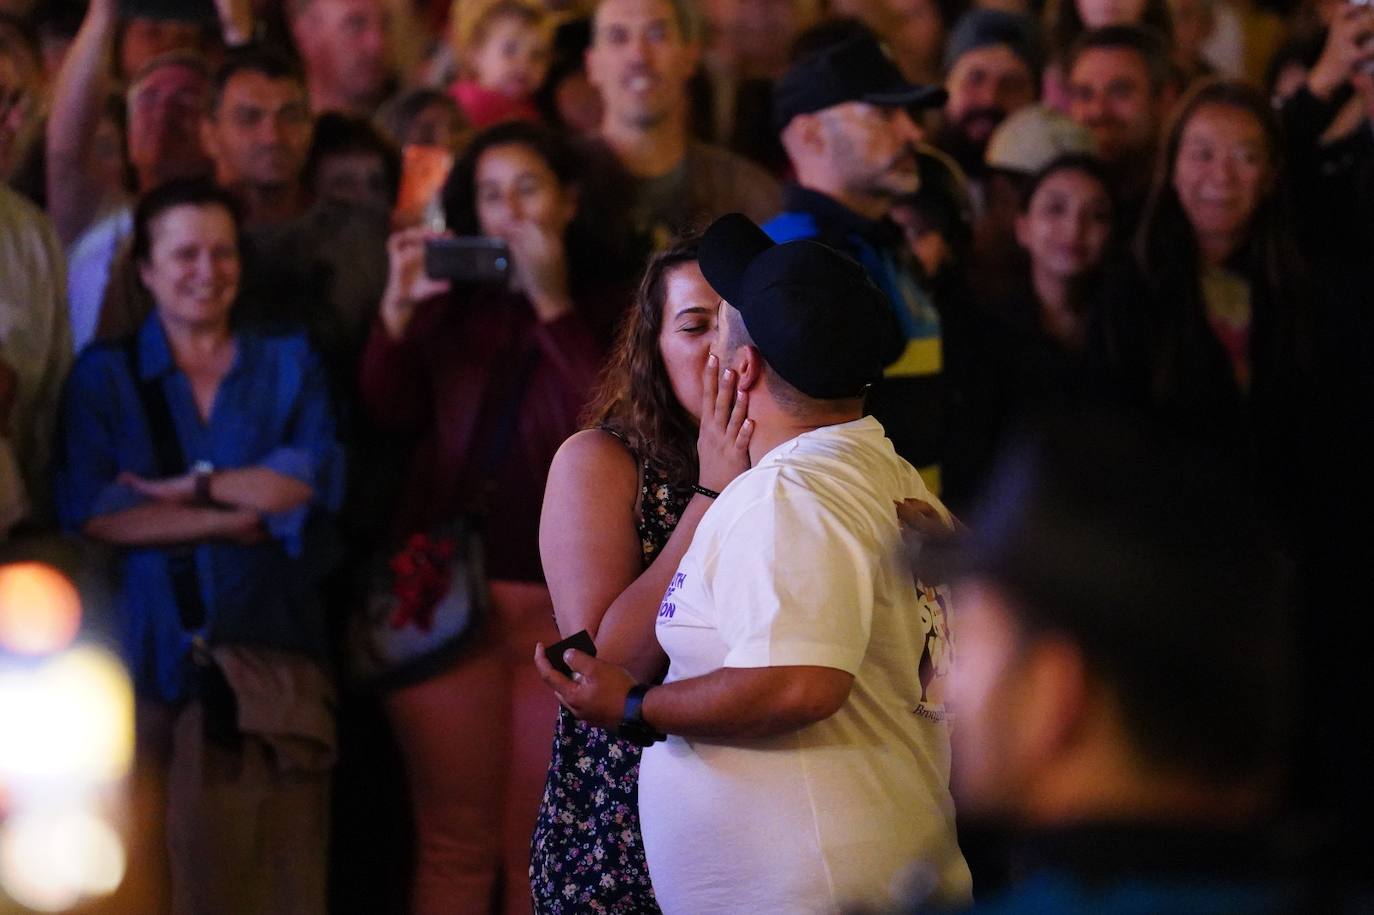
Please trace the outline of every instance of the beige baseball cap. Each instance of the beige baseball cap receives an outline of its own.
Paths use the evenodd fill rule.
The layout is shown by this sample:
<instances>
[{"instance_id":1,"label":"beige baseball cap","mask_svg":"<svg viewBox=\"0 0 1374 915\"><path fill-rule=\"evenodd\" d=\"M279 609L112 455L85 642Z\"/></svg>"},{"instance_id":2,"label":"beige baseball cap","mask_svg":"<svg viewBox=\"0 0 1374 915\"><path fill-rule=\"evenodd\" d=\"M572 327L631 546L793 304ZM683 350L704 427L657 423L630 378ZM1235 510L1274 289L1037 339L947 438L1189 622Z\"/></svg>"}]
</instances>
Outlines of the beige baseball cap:
<instances>
[{"instance_id":1,"label":"beige baseball cap","mask_svg":"<svg viewBox=\"0 0 1374 915\"><path fill-rule=\"evenodd\" d=\"M1037 173L1052 160L1067 154L1097 154L1096 142L1090 132L1062 113L1041 105L1033 105L1019 110L1007 117L991 135L985 154L985 162L991 168L1029 175Z\"/></svg>"}]
</instances>

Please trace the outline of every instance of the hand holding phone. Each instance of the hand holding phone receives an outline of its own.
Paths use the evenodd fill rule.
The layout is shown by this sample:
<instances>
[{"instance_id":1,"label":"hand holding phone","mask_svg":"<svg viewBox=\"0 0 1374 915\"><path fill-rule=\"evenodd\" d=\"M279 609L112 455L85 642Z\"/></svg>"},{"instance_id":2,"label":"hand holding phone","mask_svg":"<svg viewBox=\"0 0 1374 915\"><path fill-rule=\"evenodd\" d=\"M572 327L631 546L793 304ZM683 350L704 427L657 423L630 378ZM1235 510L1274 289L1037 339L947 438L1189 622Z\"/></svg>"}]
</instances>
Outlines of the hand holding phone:
<instances>
[{"instance_id":1,"label":"hand holding phone","mask_svg":"<svg viewBox=\"0 0 1374 915\"><path fill-rule=\"evenodd\" d=\"M397 230L388 238L388 279L379 310L379 315L388 334L394 340L402 339L419 302L449 290L451 284L446 280L434 280L425 273L425 254L427 242L434 238L434 234L421 226Z\"/></svg>"},{"instance_id":2,"label":"hand holding phone","mask_svg":"<svg viewBox=\"0 0 1374 915\"><path fill-rule=\"evenodd\" d=\"M465 284L496 284L505 282L511 268L510 248L500 239L478 236L429 238L425 244L425 271L430 278L443 279Z\"/></svg>"}]
</instances>

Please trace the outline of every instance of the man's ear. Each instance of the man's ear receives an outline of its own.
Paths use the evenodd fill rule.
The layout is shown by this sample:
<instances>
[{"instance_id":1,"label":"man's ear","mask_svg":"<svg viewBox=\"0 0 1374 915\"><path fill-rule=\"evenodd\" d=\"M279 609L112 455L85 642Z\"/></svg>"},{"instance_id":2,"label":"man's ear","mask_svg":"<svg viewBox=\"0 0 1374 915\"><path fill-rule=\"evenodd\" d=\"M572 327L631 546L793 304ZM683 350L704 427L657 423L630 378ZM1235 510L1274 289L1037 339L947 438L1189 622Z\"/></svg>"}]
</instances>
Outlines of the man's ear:
<instances>
[{"instance_id":1,"label":"man's ear","mask_svg":"<svg viewBox=\"0 0 1374 915\"><path fill-rule=\"evenodd\" d=\"M765 363L755 346L749 344L738 348L729 367L734 369L739 377L738 386L740 390L749 391L755 389L762 382Z\"/></svg>"},{"instance_id":2,"label":"man's ear","mask_svg":"<svg viewBox=\"0 0 1374 915\"><path fill-rule=\"evenodd\" d=\"M821 116L815 112L796 115L784 129L783 135L784 145L790 149L795 146L797 150L816 156L824 153L826 148L826 138Z\"/></svg>"},{"instance_id":3,"label":"man's ear","mask_svg":"<svg viewBox=\"0 0 1374 915\"><path fill-rule=\"evenodd\" d=\"M1022 669L1024 679L1022 695L1024 699L1020 712L1023 724L1017 743L1023 762L1035 766L1052 765L1064 755L1081 733L1088 704L1088 673L1081 651L1067 640L1050 637L1030 648Z\"/></svg>"}]
</instances>

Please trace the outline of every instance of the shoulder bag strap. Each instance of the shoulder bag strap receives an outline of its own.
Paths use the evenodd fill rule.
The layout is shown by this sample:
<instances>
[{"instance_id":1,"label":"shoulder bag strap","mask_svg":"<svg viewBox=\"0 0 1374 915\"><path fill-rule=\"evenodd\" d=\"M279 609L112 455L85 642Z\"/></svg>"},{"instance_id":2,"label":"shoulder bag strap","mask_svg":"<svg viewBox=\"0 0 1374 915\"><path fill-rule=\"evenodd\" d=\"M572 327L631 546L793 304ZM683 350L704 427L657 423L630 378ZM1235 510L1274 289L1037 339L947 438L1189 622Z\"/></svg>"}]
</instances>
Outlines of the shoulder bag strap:
<instances>
[{"instance_id":1,"label":"shoulder bag strap","mask_svg":"<svg viewBox=\"0 0 1374 915\"><path fill-rule=\"evenodd\" d=\"M171 411L159 378L142 379L141 374L137 334L124 341L132 377L152 440L158 473L163 477L176 476L187 472L187 461L176 432ZM199 630L204 624L207 616L196 565L194 546L184 545L168 549L168 568L182 626L189 631Z\"/></svg>"}]
</instances>

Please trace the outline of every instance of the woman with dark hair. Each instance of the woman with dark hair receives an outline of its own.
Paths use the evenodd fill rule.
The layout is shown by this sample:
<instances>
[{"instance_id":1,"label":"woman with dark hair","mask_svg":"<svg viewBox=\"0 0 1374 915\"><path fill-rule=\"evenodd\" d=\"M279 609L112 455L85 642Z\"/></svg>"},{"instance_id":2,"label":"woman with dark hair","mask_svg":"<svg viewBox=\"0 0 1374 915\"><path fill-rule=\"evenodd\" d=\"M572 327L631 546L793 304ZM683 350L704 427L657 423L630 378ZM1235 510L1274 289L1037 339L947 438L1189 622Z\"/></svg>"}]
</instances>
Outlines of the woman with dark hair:
<instances>
[{"instance_id":1,"label":"woman with dark hair","mask_svg":"<svg viewBox=\"0 0 1374 915\"><path fill-rule=\"evenodd\" d=\"M1240 82L1210 81L1196 86L1180 103L1165 137L1159 167L1127 270L1104 296L1102 354L1134 400L1165 410L1201 430L1224 418L1229 426L1259 406L1288 400L1309 361L1303 261L1288 228L1282 141L1275 115L1262 92Z\"/></svg>"},{"instance_id":2,"label":"woman with dark hair","mask_svg":"<svg viewBox=\"0 0 1374 915\"><path fill-rule=\"evenodd\" d=\"M1250 472L1259 480L1286 480L1281 492L1265 497L1278 531L1295 534L1308 480L1303 447L1274 448L1273 436L1299 444L1312 436L1313 346L1308 304L1315 290L1304 283L1304 262L1290 233L1285 186L1283 146L1274 114L1263 92L1239 82L1209 80L1185 95L1168 129L1150 199L1130 257L1106 282L1090 345L1092 362L1105 376L1105 388L1189 434L1206 439L1233 456L1238 472Z\"/></svg>"},{"instance_id":3,"label":"woman with dark hair","mask_svg":"<svg viewBox=\"0 0 1374 915\"><path fill-rule=\"evenodd\" d=\"M82 353L70 377L64 399L55 488L64 527L120 550L116 607L123 650L139 699L137 787L156 774L166 776L166 831L175 911L325 912L325 858L333 701L326 676L328 637L317 585L327 571L327 528L319 522L340 505L343 472L325 371L303 335L267 336L232 328L229 317L240 283L239 218L236 201L210 183L173 181L144 196L134 215L132 256L156 309L126 342L93 344ZM150 835L138 847L159 848ZM162 872L161 855L148 873Z\"/></svg>"},{"instance_id":4,"label":"woman with dark hair","mask_svg":"<svg viewBox=\"0 0 1374 915\"><path fill-rule=\"evenodd\" d=\"M653 632L659 602L714 494L747 468L751 422L744 419L747 401L710 353L720 299L701 275L694 242L670 248L652 259L589 414L591 425L560 447L550 472L540 529L540 547L560 632L565 636L584 629L593 636L600 657L625 666L644 682L658 681L667 664ZM639 830L637 801L638 745L576 719L564 709L560 713L546 786L532 845L531 880L536 910L543 915L580 912L657 913Z\"/></svg>"},{"instance_id":5,"label":"woman with dark hair","mask_svg":"<svg viewBox=\"0 0 1374 915\"><path fill-rule=\"evenodd\" d=\"M443 195L450 231L499 238L510 247L507 281L463 286L426 275L424 245L436 234L421 228L398 231L389 243L392 272L360 367L363 406L380 427L417 437L412 467L395 514L394 533L403 538L462 516L482 518L491 607L455 662L435 675L388 692L385 702L409 775L418 840L414 908L417 913L489 911L501 873L507 911L528 910L529 837L547 764L556 707L527 659L530 645L556 640L551 599L538 552L539 513L548 468L559 445L575 431L606 349L599 328L610 326L626 297L617 286L616 255L600 253L611 231L595 238L579 194L582 163L565 139L538 125L511 121L479 134L454 168Z\"/></svg>"},{"instance_id":6,"label":"woman with dark hair","mask_svg":"<svg viewBox=\"0 0 1374 915\"><path fill-rule=\"evenodd\" d=\"M1023 184L1014 229L1018 255L1009 274L1009 287L1019 291L980 310L980 341L986 350L979 375L985 400L971 413L979 428L978 478L985 476L1001 443L1021 423L1072 404L1080 394L1091 308L1098 296L1103 264L1112 243L1115 211L1106 171L1100 161L1090 155L1064 154L1052 160Z\"/></svg>"},{"instance_id":7,"label":"woman with dark hair","mask_svg":"<svg viewBox=\"0 0 1374 915\"><path fill-rule=\"evenodd\" d=\"M1024 287L1028 293L1015 318L1034 330L1035 337L1062 353L1081 352L1085 339L1088 309L1096 291L1094 287L1112 239L1114 208L1108 175L1101 161L1089 155L1069 154L1055 158L1031 178L1021 191L1020 211L1014 226L1017 243L1024 254Z\"/></svg>"}]
</instances>

